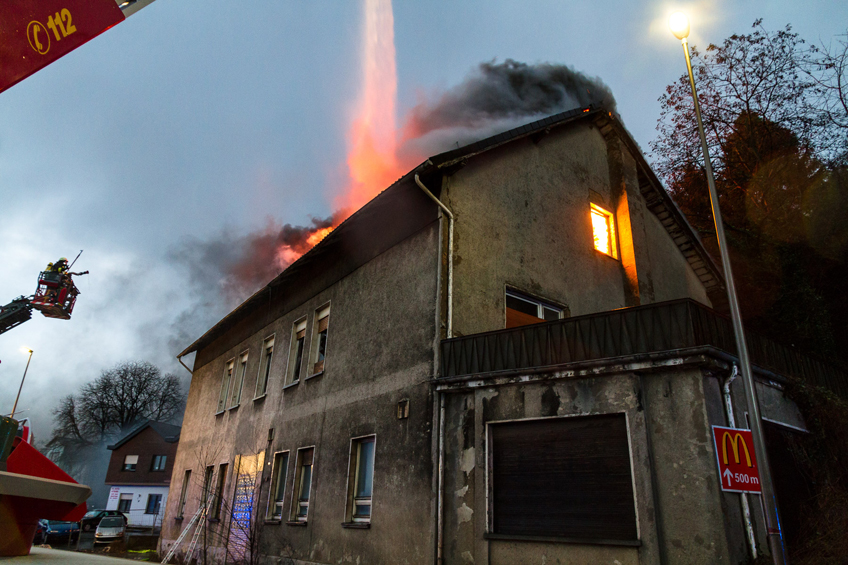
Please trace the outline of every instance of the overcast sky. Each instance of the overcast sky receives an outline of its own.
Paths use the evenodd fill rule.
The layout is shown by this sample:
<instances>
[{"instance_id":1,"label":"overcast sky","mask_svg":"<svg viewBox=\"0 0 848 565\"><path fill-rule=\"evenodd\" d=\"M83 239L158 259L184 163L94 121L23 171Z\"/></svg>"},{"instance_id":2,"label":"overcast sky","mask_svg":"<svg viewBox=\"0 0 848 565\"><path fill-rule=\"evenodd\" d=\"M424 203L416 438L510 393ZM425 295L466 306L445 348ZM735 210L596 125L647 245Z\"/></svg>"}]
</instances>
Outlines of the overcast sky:
<instances>
[{"instance_id":1,"label":"overcast sky","mask_svg":"<svg viewBox=\"0 0 848 565\"><path fill-rule=\"evenodd\" d=\"M173 358L229 308L216 288L198 288L198 273L215 261L196 255L206 242L235 241L270 224L303 224L331 213L334 195L344 183L348 131L362 83L361 49L363 21L362 0L227 2L220 0L158 0L119 25L0 95L0 304L34 292L37 274L47 262L85 250L75 269L92 271L77 281L82 292L72 321L48 320L36 312L31 321L0 336L0 413L10 412L26 361L22 345L35 350L19 407L35 421L35 433L43 440L51 431L51 410L57 400L123 359L145 359L186 379L189 375ZM790 23L809 42L829 41L848 27L848 3L831 0L710 1L694 2L518 0L459 1L397 0L394 6L399 118L419 101L459 83L482 62L510 58L527 63L558 62L605 81L615 95L623 121L646 152L653 137L662 90L686 70L679 44L666 29L665 17L676 8L692 13L692 44L702 47L736 33L747 33L758 16L771 31Z\"/></svg>"}]
</instances>

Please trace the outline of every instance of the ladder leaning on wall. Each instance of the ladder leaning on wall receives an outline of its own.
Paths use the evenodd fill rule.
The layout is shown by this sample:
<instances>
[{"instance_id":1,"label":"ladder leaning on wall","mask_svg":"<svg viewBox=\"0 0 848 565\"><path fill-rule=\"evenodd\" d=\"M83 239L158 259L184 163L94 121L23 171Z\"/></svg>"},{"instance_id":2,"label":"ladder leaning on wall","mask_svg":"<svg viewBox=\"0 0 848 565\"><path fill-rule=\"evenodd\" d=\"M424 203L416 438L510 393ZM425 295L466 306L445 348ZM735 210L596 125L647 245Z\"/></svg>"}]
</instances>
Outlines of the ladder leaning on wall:
<instances>
[{"instance_id":1,"label":"ladder leaning on wall","mask_svg":"<svg viewBox=\"0 0 848 565\"><path fill-rule=\"evenodd\" d=\"M198 540L203 529L203 526L210 502L208 499L198 510L188 523L170 549L161 563L166 565L173 558L187 534L193 526L197 526L195 529L187 550L184 561L186 563L190 563L197 546Z\"/></svg>"}]
</instances>

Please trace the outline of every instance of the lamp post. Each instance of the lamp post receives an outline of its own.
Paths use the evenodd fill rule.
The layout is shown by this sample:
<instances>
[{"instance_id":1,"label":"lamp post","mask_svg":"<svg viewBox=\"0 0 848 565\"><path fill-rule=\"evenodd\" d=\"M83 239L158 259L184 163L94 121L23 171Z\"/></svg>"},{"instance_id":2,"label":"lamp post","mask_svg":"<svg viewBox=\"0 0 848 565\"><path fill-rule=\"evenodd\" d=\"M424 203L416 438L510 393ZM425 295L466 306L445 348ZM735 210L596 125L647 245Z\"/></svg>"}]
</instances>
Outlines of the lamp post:
<instances>
[{"instance_id":1,"label":"lamp post","mask_svg":"<svg viewBox=\"0 0 848 565\"><path fill-rule=\"evenodd\" d=\"M10 418L14 419L14 417L22 389L28 369L31 359L33 353L33 349L23 348L23 351L29 353L28 359L22 379L14 404L12 412Z\"/></svg>"},{"instance_id":2,"label":"lamp post","mask_svg":"<svg viewBox=\"0 0 848 565\"><path fill-rule=\"evenodd\" d=\"M786 561L777 511L777 506L761 423L759 405L744 333L719 204L693 73L687 39L690 29L688 18L678 11L669 17L669 26L674 36L681 40L685 56L703 154L707 180L722 264L726 280L731 317L738 353L755 451L758 463L765 516L769 545L775 565L784 565Z\"/></svg>"}]
</instances>

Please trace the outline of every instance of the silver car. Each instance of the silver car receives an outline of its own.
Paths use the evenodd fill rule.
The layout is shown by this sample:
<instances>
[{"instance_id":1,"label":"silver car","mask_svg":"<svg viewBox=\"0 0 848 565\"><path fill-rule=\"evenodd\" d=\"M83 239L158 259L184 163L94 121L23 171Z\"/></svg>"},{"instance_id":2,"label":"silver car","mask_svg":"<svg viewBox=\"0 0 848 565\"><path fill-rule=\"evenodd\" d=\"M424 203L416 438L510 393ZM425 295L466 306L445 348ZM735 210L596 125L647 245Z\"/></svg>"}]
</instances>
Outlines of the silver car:
<instances>
[{"instance_id":1,"label":"silver car","mask_svg":"<svg viewBox=\"0 0 848 565\"><path fill-rule=\"evenodd\" d=\"M100 522L96 530L94 543L109 543L123 538L125 533L125 524L123 518L119 517L105 517Z\"/></svg>"}]
</instances>

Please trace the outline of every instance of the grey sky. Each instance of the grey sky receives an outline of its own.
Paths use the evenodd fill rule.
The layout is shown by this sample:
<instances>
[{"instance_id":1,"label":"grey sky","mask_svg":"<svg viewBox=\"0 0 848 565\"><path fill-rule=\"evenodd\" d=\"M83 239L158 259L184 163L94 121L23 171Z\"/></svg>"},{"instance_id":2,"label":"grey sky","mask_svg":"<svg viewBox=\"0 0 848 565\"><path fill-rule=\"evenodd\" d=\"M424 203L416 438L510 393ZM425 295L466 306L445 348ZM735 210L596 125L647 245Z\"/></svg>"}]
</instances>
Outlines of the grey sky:
<instances>
[{"instance_id":1,"label":"grey sky","mask_svg":"<svg viewBox=\"0 0 848 565\"><path fill-rule=\"evenodd\" d=\"M154 4L0 96L0 304L33 292L37 273L48 261L86 249L77 266L93 273L77 281L82 291L73 321L47 320L37 313L29 323L0 336L0 412L9 412L27 358L19 349L24 344L36 350L20 405L36 422L36 434L43 438L50 432L50 411L58 398L122 359L147 359L185 378L188 374L172 358L228 306L192 284L186 265L175 259L193 248L191 242L234 239L275 222L301 224L331 214L333 195L345 180L346 136L361 84L360 55L362 9L360 0L247 2L157 0ZM746 33L757 16L772 30L789 23L808 41L828 40L848 27L848 4L834 1L575 2L530 0L457 2L396 0L394 9L398 80L398 123L413 104L459 82L482 61L512 59L528 63L567 63L587 75L600 77L613 91L623 120L645 151L653 137L662 89L685 71L680 45L665 28L665 16L677 7L693 12L691 43L702 47L736 33Z\"/></svg>"}]
</instances>

